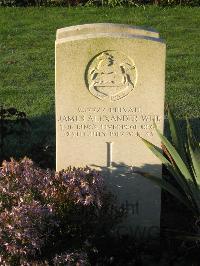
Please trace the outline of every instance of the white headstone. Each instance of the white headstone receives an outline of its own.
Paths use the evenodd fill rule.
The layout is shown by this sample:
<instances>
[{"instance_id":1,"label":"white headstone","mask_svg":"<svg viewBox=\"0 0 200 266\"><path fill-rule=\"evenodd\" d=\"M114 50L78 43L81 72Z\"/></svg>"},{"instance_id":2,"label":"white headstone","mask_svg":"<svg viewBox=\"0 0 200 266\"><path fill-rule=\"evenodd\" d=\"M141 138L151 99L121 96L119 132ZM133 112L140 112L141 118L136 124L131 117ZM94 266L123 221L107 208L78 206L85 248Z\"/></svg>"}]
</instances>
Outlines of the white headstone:
<instances>
[{"instance_id":1,"label":"white headstone","mask_svg":"<svg viewBox=\"0 0 200 266\"><path fill-rule=\"evenodd\" d=\"M123 233L136 234L146 234L145 238L150 237L159 229L160 221L160 190L142 177L138 175L129 175L125 173L130 166L136 167L161 177L162 168L159 160L148 150L140 139L139 135L160 146L160 141L153 127L153 121L155 121L159 129L163 131L164 111L165 64L165 45L155 32L123 25L113 24L92 24L65 28L57 31L56 50L56 155L57 171L70 166L82 166L86 165L100 169L107 170L109 174L105 177L107 183L116 194L123 207L127 209L128 215L126 220L119 230Z\"/></svg>"}]
</instances>

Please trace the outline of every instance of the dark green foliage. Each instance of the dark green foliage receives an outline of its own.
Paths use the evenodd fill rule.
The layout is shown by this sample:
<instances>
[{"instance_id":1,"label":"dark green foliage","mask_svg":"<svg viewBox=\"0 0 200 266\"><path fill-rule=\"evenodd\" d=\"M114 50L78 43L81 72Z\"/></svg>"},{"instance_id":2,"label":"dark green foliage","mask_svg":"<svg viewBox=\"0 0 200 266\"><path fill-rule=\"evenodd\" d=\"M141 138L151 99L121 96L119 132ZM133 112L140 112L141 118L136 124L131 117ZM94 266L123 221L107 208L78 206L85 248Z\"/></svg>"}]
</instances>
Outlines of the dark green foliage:
<instances>
[{"instance_id":1,"label":"dark green foliage","mask_svg":"<svg viewBox=\"0 0 200 266\"><path fill-rule=\"evenodd\" d=\"M126 6L137 6L150 4L155 5L168 6L181 5L194 6L198 6L200 5L199 0L1 0L0 3L1 6L21 6L25 7L30 6L65 6L69 7L78 6L98 6L107 7Z\"/></svg>"},{"instance_id":2,"label":"dark green foliage","mask_svg":"<svg viewBox=\"0 0 200 266\"><path fill-rule=\"evenodd\" d=\"M11 6L20 7L37 6L64 6L71 7L75 6L84 5L87 3L87 0L1 0L0 2L0 6Z\"/></svg>"},{"instance_id":3,"label":"dark green foliage","mask_svg":"<svg viewBox=\"0 0 200 266\"><path fill-rule=\"evenodd\" d=\"M37 163L40 167L45 168L55 169L55 154L56 153L55 149L55 145L52 145L52 144L48 138L44 137L43 136L40 140L35 143L33 143L31 144L27 154L29 154L35 163Z\"/></svg>"}]
</instances>

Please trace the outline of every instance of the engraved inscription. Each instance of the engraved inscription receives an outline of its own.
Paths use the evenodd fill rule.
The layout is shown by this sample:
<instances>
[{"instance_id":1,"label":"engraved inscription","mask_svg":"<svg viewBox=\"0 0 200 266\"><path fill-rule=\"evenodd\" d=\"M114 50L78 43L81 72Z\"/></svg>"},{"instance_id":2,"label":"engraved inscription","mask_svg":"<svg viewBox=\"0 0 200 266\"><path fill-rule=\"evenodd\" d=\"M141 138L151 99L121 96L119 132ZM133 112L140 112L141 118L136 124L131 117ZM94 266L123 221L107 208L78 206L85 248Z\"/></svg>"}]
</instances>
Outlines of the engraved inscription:
<instances>
[{"instance_id":1,"label":"engraved inscription","mask_svg":"<svg viewBox=\"0 0 200 266\"><path fill-rule=\"evenodd\" d=\"M106 107L102 108L97 106L98 107L79 107L71 114L66 114L58 116L58 121L61 135L67 137L73 138L82 137L101 137L105 138L128 137L138 136L139 135L143 137L153 137L154 127L154 123L159 124L162 120L160 115L150 113L144 113L141 107Z\"/></svg>"},{"instance_id":2,"label":"engraved inscription","mask_svg":"<svg viewBox=\"0 0 200 266\"><path fill-rule=\"evenodd\" d=\"M86 76L87 78L88 88L91 93L98 98L103 100L107 100L111 102L119 100L125 97L134 89L136 82L136 68L134 62L124 54L120 52L111 50L107 50L95 56L88 66Z\"/></svg>"}]
</instances>

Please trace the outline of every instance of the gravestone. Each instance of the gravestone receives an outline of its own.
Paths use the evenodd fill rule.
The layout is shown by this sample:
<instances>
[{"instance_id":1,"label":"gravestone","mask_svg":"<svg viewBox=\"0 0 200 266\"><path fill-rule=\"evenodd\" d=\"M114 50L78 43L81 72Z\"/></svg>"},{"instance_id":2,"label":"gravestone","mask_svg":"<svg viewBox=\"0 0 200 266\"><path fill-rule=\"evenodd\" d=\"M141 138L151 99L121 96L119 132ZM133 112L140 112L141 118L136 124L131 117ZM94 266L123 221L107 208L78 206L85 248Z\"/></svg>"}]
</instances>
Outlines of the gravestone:
<instances>
[{"instance_id":1,"label":"gravestone","mask_svg":"<svg viewBox=\"0 0 200 266\"><path fill-rule=\"evenodd\" d=\"M138 136L141 136L160 147L160 141L154 129L154 120L158 127L163 132L164 110L165 63L165 45L157 32L119 24L90 24L68 27L57 31L56 48L56 157L57 171L70 166L83 166L87 165L104 171L106 183L117 196L122 207L126 209L128 214L126 219L119 229L120 233L136 234L140 237L150 237L159 231L160 219L160 189L139 175L130 173L130 166L161 177L162 169L160 162L146 147Z\"/></svg>"}]
</instances>

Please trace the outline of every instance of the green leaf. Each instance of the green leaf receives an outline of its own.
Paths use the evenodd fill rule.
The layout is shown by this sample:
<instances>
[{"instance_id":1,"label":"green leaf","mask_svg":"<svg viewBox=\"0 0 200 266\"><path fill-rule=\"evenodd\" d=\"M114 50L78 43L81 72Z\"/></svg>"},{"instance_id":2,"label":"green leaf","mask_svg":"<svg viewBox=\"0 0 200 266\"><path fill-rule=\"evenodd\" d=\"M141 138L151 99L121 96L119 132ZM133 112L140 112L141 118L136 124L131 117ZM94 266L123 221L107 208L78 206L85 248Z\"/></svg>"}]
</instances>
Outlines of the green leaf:
<instances>
[{"instance_id":1,"label":"green leaf","mask_svg":"<svg viewBox=\"0 0 200 266\"><path fill-rule=\"evenodd\" d=\"M193 181L191 174L186 165L176 150L173 146L168 140L168 139L161 134L156 125L155 124L155 128L162 142L166 147L168 151L172 157L176 165L182 174L186 179L188 181Z\"/></svg>"},{"instance_id":2,"label":"green leaf","mask_svg":"<svg viewBox=\"0 0 200 266\"><path fill-rule=\"evenodd\" d=\"M187 240L196 241L200 240L200 234L196 233L192 233L185 231L176 230L172 229L166 229L165 231L168 233L173 233L173 235L176 234L173 238L178 239Z\"/></svg>"},{"instance_id":3,"label":"green leaf","mask_svg":"<svg viewBox=\"0 0 200 266\"><path fill-rule=\"evenodd\" d=\"M177 171L177 169L173 167L169 160L167 160L158 147L157 147L148 141L140 137L140 138L145 144L160 160L166 167L169 172L170 172L177 182L182 190L184 191L188 198L191 198L191 191L186 179L185 180L184 176L180 175L179 171Z\"/></svg>"},{"instance_id":4,"label":"green leaf","mask_svg":"<svg viewBox=\"0 0 200 266\"><path fill-rule=\"evenodd\" d=\"M196 182L199 188L200 185L200 149L198 144L192 135L192 132L188 121L187 120L187 124L188 140L188 144L191 157L191 161L196 179Z\"/></svg>"},{"instance_id":5,"label":"green leaf","mask_svg":"<svg viewBox=\"0 0 200 266\"><path fill-rule=\"evenodd\" d=\"M171 135L173 144L174 144L175 148L179 153L181 157L184 161L185 163L187 162L186 157L185 149L183 144L184 142L182 136L181 131L178 124L177 125L176 120L174 116L170 110L170 108L168 108L168 118L169 122L170 130Z\"/></svg>"},{"instance_id":6,"label":"green leaf","mask_svg":"<svg viewBox=\"0 0 200 266\"><path fill-rule=\"evenodd\" d=\"M196 213L194 210L194 209L187 198L178 191L175 187L165 180L158 177L156 177L150 174L145 172L135 171L135 173L139 174L146 178L150 180L155 184L159 186L161 188L167 191L175 197L187 207L187 208Z\"/></svg>"},{"instance_id":7,"label":"green leaf","mask_svg":"<svg viewBox=\"0 0 200 266\"><path fill-rule=\"evenodd\" d=\"M199 213L200 213L200 200L199 189L197 192L198 186L197 188L196 183L194 175L191 175L190 171L176 150L173 146L168 140L167 138L162 135L155 125L155 128L161 140L166 147L168 151L172 157L175 162L176 165L180 171L183 177L187 182L190 189L190 196L194 206L196 206L195 209L197 208ZM194 185L195 183L195 187Z\"/></svg>"},{"instance_id":8,"label":"green leaf","mask_svg":"<svg viewBox=\"0 0 200 266\"><path fill-rule=\"evenodd\" d=\"M174 237L177 239L183 240L196 241L200 241L200 235L191 235L187 234L189 235L182 235Z\"/></svg>"},{"instance_id":9,"label":"green leaf","mask_svg":"<svg viewBox=\"0 0 200 266\"><path fill-rule=\"evenodd\" d=\"M198 185L197 187L196 184L193 182L190 183L190 187L192 191L191 197L192 195L192 200L193 200L195 204L197 209L198 209L198 213L199 213L198 215L200 216L200 193Z\"/></svg>"}]
</instances>

